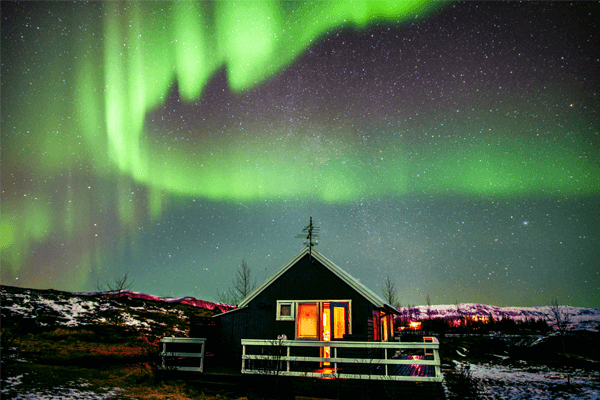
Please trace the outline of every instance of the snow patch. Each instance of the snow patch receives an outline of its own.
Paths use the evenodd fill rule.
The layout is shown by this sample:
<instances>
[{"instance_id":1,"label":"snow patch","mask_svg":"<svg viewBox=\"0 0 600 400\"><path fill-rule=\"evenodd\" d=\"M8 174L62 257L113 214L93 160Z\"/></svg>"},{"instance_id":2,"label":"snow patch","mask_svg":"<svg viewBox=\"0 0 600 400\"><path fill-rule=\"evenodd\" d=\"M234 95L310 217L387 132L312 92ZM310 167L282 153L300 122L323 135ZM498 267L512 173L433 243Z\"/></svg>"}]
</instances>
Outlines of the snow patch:
<instances>
[{"instance_id":1,"label":"snow patch","mask_svg":"<svg viewBox=\"0 0 600 400\"><path fill-rule=\"evenodd\" d=\"M560 371L546 367L534 367L525 365L521 367L515 367L487 364L470 364L470 372L472 377L481 381L482 385L482 397L489 399L513 399L517 400L524 399L540 400L555 399L573 400L580 399L600 399L600 371L586 371L578 369L567 371ZM568 376L570 381L568 385Z\"/></svg>"}]
</instances>

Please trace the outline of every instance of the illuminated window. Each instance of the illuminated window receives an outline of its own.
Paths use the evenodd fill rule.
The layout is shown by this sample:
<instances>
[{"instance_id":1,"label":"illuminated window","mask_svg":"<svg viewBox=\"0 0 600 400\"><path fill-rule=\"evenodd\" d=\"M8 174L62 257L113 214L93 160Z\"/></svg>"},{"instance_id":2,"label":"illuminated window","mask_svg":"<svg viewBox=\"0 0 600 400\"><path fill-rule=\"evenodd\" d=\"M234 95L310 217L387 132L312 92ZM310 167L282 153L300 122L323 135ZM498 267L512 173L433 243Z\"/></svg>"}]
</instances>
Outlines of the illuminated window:
<instances>
[{"instance_id":1,"label":"illuminated window","mask_svg":"<svg viewBox=\"0 0 600 400\"><path fill-rule=\"evenodd\" d=\"M388 318L382 311L381 316L382 336L382 341L388 341Z\"/></svg>"},{"instance_id":2,"label":"illuminated window","mask_svg":"<svg viewBox=\"0 0 600 400\"><path fill-rule=\"evenodd\" d=\"M297 334L297 338L303 338L318 339L318 323L319 319L317 317L317 303L299 303L298 306Z\"/></svg>"},{"instance_id":3,"label":"illuminated window","mask_svg":"<svg viewBox=\"0 0 600 400\"><path fill-rule=\"evenodd\" d=\"M380 315L377 311L373 311L373 337L374 341L379 341L380 339L380 331L381 327L380 322Z\"/></svg>"},{"instance_id":4,"label":"illuminated window","mask_svg":"<svg viewBox=\"0 0 600 400\"><path fill-rule=\"evenodd\" d=\"M294 302L286 301L277 301L277 320L294 320Z\"/></svg>"},{"instance_id":5,"label":"illuminated window","mask_svg":"<svg viewBox=\"0 0 600 400\"><path fill-rule=\"evenodd\" d=\"M343 307L334 307L334 339L343 339L344 334L346 334L346 309Z\"/></svg>"}]
</instances>

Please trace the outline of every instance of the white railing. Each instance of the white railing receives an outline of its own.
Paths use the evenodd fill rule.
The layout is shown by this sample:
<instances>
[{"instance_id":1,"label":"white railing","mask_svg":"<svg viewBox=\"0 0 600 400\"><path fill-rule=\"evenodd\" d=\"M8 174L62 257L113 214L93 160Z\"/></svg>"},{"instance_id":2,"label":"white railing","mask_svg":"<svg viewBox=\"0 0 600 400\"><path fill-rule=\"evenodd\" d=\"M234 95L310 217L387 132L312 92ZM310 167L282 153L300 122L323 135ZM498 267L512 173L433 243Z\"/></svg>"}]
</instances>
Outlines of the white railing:
<instances>
[{"instance_id":1,"label":"white railing","mask_svg":"<svg viewBox=\"0 0 600 400\"><path fill-rule=\"evenodd\" d=\"M205 344L206 338L193 338L171 337L165 337L160 340L161 350L160 355L162 359L162 369L167 370L175 370L186 371L203 372L204 368ZM170 361L174 359L182 360L186 358L199 358L199 366L189 366L173 365ZM168 347L172 347L173 345L180 349L194 345L194 347L201 346L201 352L196 352L168 351Z\"/></svg>"},{"instance_id":2,"label":"white railing","mask_svg":"<svg viewBox=\"0 0 600 400\"><path fill-rule=\"evenodd\" d=\"M319 341L242 339L242 374L248 374L312 377L323 378L409 381L428 382L442 382L439 353L439 343L436 337L426 337L422 343L408 342L402 343L392 342ZM292 354L292 349L302 348L306 349L329 347L331 358ZM324 363L329 363L326 371L322 368L307 368L307 362L322 367ZM349 357L344 356L343 352L350 353ZM261 353L257 355L256 348Z\"/></svg>"}]
</instances>

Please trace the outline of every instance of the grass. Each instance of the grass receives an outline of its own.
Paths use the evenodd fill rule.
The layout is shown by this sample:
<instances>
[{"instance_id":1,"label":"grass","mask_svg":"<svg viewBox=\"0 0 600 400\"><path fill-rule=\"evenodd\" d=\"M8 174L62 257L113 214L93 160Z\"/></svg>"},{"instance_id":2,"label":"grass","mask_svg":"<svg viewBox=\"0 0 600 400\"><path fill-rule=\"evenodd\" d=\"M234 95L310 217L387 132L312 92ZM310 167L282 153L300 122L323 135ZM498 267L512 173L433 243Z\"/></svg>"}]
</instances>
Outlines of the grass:
<instances>
[{"instance_id":1,"label":"grass","mask_svg":"<svg viewBox=\"0 0 600 400\"><path fill-rule=\"evenodd\" d=\"M142 399L212 399L228 400L240 398L219 394L205 394L201 389L183 381L164 381L156 374L157 348L151 345L154 340L135 331L125 332L109 328L102 334L87 328L70 329L66 328L56 328L35 333L31 333L13 338L10 346L13 350L12 356L8 359L3 360L2 371L3 376L20 376L19 392L37 391L60 387L67 388L81 388L83 384L86 389L98 393L103 393L114 388L122 388L121 396ZM2 336L11 334L5 328ZM114 333L110 337L105 336L106 331ZM27 362L16 361L25 359Z\"/></svg>"},{"instance_id":2,"label":"grass","mask_svg":"<svg viewBox=\"0 0 600 400\"><path fill-rule=\"evenodd\" d=\"M18 391L22 393L40 391L52 388L84 388L95 393L104 393L115 388L122 389L121 396L139 399L156 399L185 400L190 399L201 400L218 399L227 400L240 398L217 394L207 394L183 381L164 381L156 380L151 372L147 370L129 366L119 367L90 368L73 366L63 366L36 364L3 366L3 375L14 376L22 376Z\"/></svg>"},{"instance_id":3,"label":"grass","mask_svg":"<svg viewBox=\"0 0 600 400\"><path fill-rule=\"evenodd\" d=\"M66 327L54 327L38 328L26 333L17 325L2 330L3 349L12 349L7 354L3 351L2 376L21 377L18 392L23 393L47 390L51 388L82 388L97 393L105 393L116 388L123 389L118 394L124 398L185 400L189 399L212 400L223 400L242 399L244 395L252 399L260 398L248 393L241 394L212 392L196 383L183 380L163 380L156 370L157 354L156 337L134 329L104 324L91 327L70 328ZM465 368L446 373L446 383L451 392L450 399L476 399L481 397L480 383ZM464 339L445 342L444 350L447 354L455 349L468 348L468 355L463 361L474 362L487 358L488 354L480 354L481 349L489 348L486 340L478 339L478 342ZM491 346L492 352L511 351L505 344L497 347Z\"/></svg>"},{"instance_id":4,"label":"grass","mask_svg":"<svg viewBox=\"0 0 600 400\"><path fill-rule=\"evenodd\" d=\"M1 291L2 315L1 349L2 363L3 398L11 398L20 393L43 392L57 388L86 390L95 393L108 393L119 387L118 398L188 400L186 399L219 400L239 399L239 396L208 392L186 381L164 380L157 373L158 341L161 336L181 335L189 330L189 318L193 316L211 316L211 311L183 304L171 304L128 298L106 298L100 295L92 296L79 296L65 292L24 289L3 286ZM47 305L49 300L59 305L79 304L84 310L92 310L76 328L63 325L67 320ZM8 307L15 306L30 309L35 302L34 311L27 313L12 312ZM8 381L11 377L19 382L13 391ZM142 321L142 325L127 324L128 319Z\"/></svg>"}]
</instances>

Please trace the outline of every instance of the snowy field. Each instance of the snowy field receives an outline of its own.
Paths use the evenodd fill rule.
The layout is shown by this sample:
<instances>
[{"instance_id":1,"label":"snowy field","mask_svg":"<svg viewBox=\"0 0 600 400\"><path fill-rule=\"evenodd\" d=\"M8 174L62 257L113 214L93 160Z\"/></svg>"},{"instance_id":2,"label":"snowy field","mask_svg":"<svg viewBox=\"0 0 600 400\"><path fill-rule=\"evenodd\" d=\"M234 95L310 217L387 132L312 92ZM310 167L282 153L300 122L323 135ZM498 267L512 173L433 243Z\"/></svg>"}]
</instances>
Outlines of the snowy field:
<instances>
[{"instance_id":1,"label":"snowy field","mask_svg":"<svg viewBox=\"0 0 600 400\"><path fill-rule=\"evenodd\" d=\"M23 391L20 389L21 381L24 375L14 377L2 378L2 387L0 391L1 398L6 400L11 399L26 400L88 400L131 399L130 397L121 395L121 389L117 388L106 388L99 393L85 388L90 385L83 381L73 382L67 387L60 387L48 389L31 391Z\"/></svg>"},{"instance_id":2,"label":"snowy field","mask_svg":"<svg viewBox=\"0 0 600 400\"><path fill-rule=\"evenodd\" d=\"M474 365L472 369L473 376L482 381L482 397L490 399L558 399L600 399L600 373L580 370L569 371L570 387L567 383L567 373L563 371L554 371L547 368L509 368L502 366L497 366L489 365Z\"/></svg>"},{"instance_id":3,"label":"snowy field","mask_svg":"<svg viewBox=\"0 0 600 400\"><path fill-rule=\"evenodd\" d=\"M545 368L533 368L525 366L518 368L487 364L470 364L470 371L473 378L480 382L479 389L479 398L493 400L596 400L600 399L600 372L594 372L579 370L569 371L570 377L570 387L567 386L567 374L563 371L558 371ZM93 392L85 387L89 386L84 382L74 382L68 387L64 387L33 391L21 391L19 388L22 376L7 378L2 377L2 388L0 392L2 399L69 400L97 400L120 399L133 399L123 394L119 388L106 388L99 392ZM451 397L449 389L445 387L447 395Z\"/></svg>"},{"instance_id":4,"label":"snowy field","mask_svg":"<svg viewBox=\"0 0 600 400\"><path fill-rule=\"evenodd\" d=\"M466 367L477 386L478 398L492 400L580 400L585 399L596 400L600 399L600 372L580 369L564 370L560 371L545 367L532 367L523 362L522 367L512 367L490 364L459 364L459 368ZM448 388L444 382L446 394L449 398L455 398Z\"/></svg>"}]
</instances>

